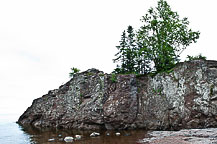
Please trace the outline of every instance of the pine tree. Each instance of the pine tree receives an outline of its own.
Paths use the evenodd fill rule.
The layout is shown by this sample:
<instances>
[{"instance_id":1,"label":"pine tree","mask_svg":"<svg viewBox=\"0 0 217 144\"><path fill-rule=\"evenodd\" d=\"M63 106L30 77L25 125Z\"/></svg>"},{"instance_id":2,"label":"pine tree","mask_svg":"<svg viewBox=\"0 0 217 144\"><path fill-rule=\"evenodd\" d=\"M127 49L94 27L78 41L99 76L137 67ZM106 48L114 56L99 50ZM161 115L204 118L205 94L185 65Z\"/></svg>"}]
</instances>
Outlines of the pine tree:
<instances>
[{"instance_id":1,"label":"pine tree","mask_svg":"<svg viewBox=\"0 0 217 144\"><path fill-rule=\"evenodd\" d=\"M135 36L133 27L132 26L128 26L127 31L127 42L126 57L126 67L127 73L132 73L136 72L135 70L136 62L137 52L137 48Z\"/></svg>"},{"instance_id":2,"label":"pine tree","mask_svg":"<svg viewBox=\"0 0 217 144\"><path fill-rule=\"evenodd\" d=\"M135 73L136 71L136 58L138 54L137 49L138 51L137 47L135 35L134 30L132 26L128 26L127 31L127 35L125 30L121 36L120 46L116 46L119 51L118 52L115 56L117 57L114 61L115 63L118 62L120 63L115 70L116 73Z\"/></svg>"},{"instance_id":3,"label":"pine tree","mask_svg":"<svg viewBox=\"0 0 217 144\"><path fill-rule=\"evenodd\" d=\"M113 71L116 73L125 73L126 61L125 52L126 54L125 50L126 52L127 43L126 33L124 30L121 36L121 40L119 41L120 45L115 47L118 49L118 53L114 55L117 57L114 59L113 58L114 63L118 63L117 66L117 68Z\"/></svg>"}]
</instances>

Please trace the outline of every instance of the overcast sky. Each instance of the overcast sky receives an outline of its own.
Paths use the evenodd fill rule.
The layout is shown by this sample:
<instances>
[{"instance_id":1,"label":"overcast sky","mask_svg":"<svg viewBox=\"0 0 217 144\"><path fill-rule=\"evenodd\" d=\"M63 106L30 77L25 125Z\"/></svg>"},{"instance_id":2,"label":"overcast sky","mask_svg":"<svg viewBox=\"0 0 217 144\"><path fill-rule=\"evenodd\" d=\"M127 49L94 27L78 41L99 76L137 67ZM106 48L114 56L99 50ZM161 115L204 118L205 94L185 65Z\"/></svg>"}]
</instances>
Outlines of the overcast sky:
<instances>
[{"instance_id":1,"label":"overcast sky","mask_svg":"<svg viewBox=\"0 0 217 144\"><path fill-rule=\"evenodd\" d=\"M112 61L116 52L116 44L117 46L122 32L129 24L138 29L141 24L140 19L147 12L148 8L156 6L158 0L0 0L0 91L0 113L13 113L20 114L25 111L27 107L31 105L33 99L40 97L45 94L50 90L58 88L62 84L69 80L68 74L71 67L77 67L83 71L93 67L109 73L114 69L115 65ZM200 53L210 59L217 60L216 51L217 17L216 0L167 0L173 11L177 11L181 17L188 17L190 22L190 27L195 31L199 30L201 34L200 38L196 44L193 44L183 53L182 58L186 57L186 55L196 55Z\"/></svg>"}]
</instances>

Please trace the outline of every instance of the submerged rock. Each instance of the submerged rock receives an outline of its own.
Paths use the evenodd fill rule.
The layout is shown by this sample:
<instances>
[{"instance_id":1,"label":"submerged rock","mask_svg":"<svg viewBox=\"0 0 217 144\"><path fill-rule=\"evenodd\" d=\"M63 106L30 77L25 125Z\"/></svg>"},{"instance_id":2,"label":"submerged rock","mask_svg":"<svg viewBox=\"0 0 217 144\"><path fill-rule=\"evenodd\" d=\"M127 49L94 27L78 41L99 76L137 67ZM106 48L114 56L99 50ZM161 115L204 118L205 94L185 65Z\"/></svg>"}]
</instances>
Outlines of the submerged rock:
<instances>
[{"instance_id":1,"label":"submerged rock","mask_svg":"<svg viewBox=\"0 0 217 144\"><path fill-rule=\"evenodd\" d=\"M108 132L107 131L106 136L110 136L110 133Z\"/></svg>"},{"instance_id":2,"label":"submerged rock","mask_svg":"<svg viewBox=\"0 0 217 144\"><path fill-rule=\"evenodd\" d=\"M78 140L82 139L81 138L81 135L75 135L75 139Z\"/></svg>"},{"instance_id":3,"label":"submerged rock","mask_svg":"<svg viewBox=\"0 0 217 144\"><path fill-rule=\"evenodd\" d=\"M180 63L169 73L160 73L153 77L149 76L137 76L133 74L112 76L95 69L91 69L75 75L71 80L57 89L50 91L45 95L40 98L34 100L32 104L19 118L18 123L22 125L31 125L35 127L53 127L62 128L85 129L129 129L142 128L156 130L164 130L168 129L175 130L186 128L198 128L217 127L217 61L211 61L195 60L195 61Z\"/></svg>"},{"instance_id":4,"label":"submerged rock","mask_svg":"<svg viewBox=\"0 0 217 144\"><path fill-rule=\"evenodd\" d=\"M69 136L68 136L64 138L64 141L67 142L73 142L74 138Z\"/></svg>"}]
</instances>

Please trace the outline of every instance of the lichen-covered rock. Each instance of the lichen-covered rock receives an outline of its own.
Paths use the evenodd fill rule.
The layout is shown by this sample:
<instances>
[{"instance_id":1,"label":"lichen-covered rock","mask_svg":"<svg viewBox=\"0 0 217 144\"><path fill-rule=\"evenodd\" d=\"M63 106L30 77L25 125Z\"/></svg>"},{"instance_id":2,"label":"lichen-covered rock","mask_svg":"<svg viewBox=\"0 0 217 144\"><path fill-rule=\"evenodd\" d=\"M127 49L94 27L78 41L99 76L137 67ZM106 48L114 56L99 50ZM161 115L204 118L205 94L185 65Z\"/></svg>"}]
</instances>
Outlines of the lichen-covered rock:
<instances>
[{"instance_id":1,"label":"lichen-covered rock","mask_svg":"<svg viewBox=\"0 0 217 144\"><path fill-rule=\"evenodd\" d=\"M148 76L142 76L138 77L132 74L128 75L118 75L114 76L107 74L95 69L91 69L75 75L70 81L63 85L58 89L50 91L45 95L33 101L32 105L24 113L17 122L22 125L31 125L35 127L54 127L63 128L86 129L123 129L134 128L157 129L163 130L168 129L197 128L217 127L217 61L212 61L194 60L196 61L187 62L178 64L170 73L162 73L158 74L154 77Z\"/></svg>"},{"instance_id":2,"label":"lichen-covered rock","mask_svg":"<svg viewBox=\"0 0 217 144\"><path fill-rule=\"evenodd\" d=\"M72 79L64 85L60 86L59 89L53 90L54 91L49 91L47 95L45 95L38 99L34 100L32 106L28 108L24 114L20 117L18 121L21 125L30 124L36 127L52 127L65 128L88 129L99 129L104 126L103 115L103 103L102 103L104 92L104 81L105 75L101 72L95 69L91 69L85 72L75 75L73 79Z\"/></svg>"},{"instance_id":3,"label":"lichen-covered rock","mask_svg":"<svg viewBox=\"0 0 217 144\"><path fill-rule=\"evenodd\" d=\"M141 108L140 112L143 117L143 124L145 128L152 129L173 129L190 128L194 128L217 127L217 99L215 98L217 95L217 61L204 61L198 60L196 61L181 63L175 67L172 72L168 74L164 73L156 75L154 78L148 77L147 80L146 89L140 94L141 102Z\"/></svg>"}]
</instances>

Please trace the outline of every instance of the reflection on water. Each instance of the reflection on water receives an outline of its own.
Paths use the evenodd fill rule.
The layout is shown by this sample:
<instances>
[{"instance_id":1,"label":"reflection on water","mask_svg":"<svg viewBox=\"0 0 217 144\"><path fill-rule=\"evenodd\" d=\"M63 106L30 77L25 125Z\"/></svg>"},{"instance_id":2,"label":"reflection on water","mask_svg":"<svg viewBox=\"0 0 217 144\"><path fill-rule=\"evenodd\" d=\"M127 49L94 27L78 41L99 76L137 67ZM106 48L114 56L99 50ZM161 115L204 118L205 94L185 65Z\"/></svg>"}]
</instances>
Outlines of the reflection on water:
<instances>
[{"instance_id":1,"label":"reflection on water","mask_svg":"<svg viewBox=\"0 0 217 144\"><path fill-rule=\"evenodd\" d=\"M66 136L70 136L74 137L76 135L80 135L82 136L81 140L76 140L72 143L77 144L136 144L138 140L140 140L146 137L146 133L144 130L133 130L123 131L119 131L121 134L120 136L116 136L115 134L117 131L98 131L101 135L97 137L90 137L90 134L94 131L81 131L67 130L47 129L39 129L41 130L31 127L26 127L22 129L25 133L29 135L30 140L32 144L51 144L49 143L56 144L65 144L64 139Z\"/></svg>"},{"instance_id":2,"label":"reflection on water","mask_svg":"<svg viewBox=\"0 0 217 144\"><path fill-rule=\"evenodd\" d=\"M119 131L96 131L100 133L100 136L96 137L90 137L90 134L95 131L79 131L68 130L48 129L38 129L31 127L22 127L15 123L15 122L18 118L18 116L10 115L4 115L0 114L0 144L66 144L63 139L67 136L70 136L75 137L75 135L82 135L82 136L81 140L74 141L73 144L135 144L140 140L146 137L146 132L143 130L139 130ZM120 131L121 135L116 137L115 133Z\"/></svg>"}]
</instances>

